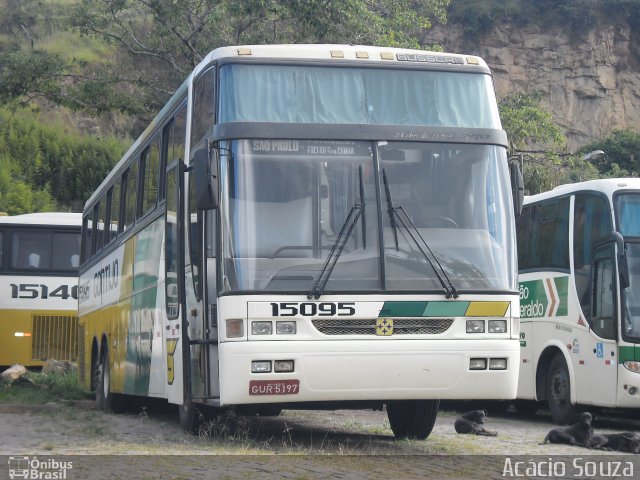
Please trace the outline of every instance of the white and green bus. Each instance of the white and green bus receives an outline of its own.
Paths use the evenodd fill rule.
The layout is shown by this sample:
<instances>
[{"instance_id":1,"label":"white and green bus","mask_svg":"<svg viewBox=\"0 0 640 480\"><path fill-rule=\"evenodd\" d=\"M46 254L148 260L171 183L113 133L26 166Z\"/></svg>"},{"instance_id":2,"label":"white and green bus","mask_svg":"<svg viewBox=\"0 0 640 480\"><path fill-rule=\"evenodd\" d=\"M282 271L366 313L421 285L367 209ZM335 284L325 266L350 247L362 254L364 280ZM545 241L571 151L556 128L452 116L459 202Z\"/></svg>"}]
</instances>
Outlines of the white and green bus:
<instances>
[{"instance_id":1,"label":"white and green bus","mask_svg":"<svg viewBox=\"0 0 640 480\"><path fill-rule=\"evenodd\" d=\"M479 57L366 46L314 45L219 47L204 58L85 204L83 223L83 250L79 289L80 329L84 344L79 371L85 387L95 389L100 406L120 409L132 395L164 398L179 407L182 426L192 429L199 409L228 407L244 413L273 414L284 408L382 408L385 404L393 432L401 437L427 438L435 421L440 398L515 398L519 361L519 319L513 191L521 187L521 177L511 176L489 68Z\"/></svg>"},{"instance_id":2,"label":"white and green bus","mask_svg":"<svg viewBox=\"0 0 640 480\"><path fill-rule=\"evenodd\" d=\"M570 421L579 406L640 410L640 178L596 180L558 187L554 190L525 198L522 215L517 218L519 268L521 332L521 359L518 398L524 400L546 401L554 421L561 424ZM518 403L523 408L537 409L537 403Z\"/></svg>"}]
</instances>

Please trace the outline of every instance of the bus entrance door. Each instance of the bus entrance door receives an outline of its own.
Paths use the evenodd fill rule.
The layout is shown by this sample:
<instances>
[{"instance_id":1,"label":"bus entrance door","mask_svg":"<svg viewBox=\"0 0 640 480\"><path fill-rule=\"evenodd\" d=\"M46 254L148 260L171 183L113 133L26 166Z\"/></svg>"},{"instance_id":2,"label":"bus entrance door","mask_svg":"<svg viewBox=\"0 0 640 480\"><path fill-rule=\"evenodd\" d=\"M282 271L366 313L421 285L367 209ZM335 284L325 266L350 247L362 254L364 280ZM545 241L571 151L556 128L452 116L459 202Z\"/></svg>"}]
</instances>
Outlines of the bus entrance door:
<instances>
[{"instance_id":1,"label":"bus entrance door","mask_svg":"<svg viewBox=\"0 0 640 480\"><path fill-rule=\"evenodd\" d=\"M189 181L189 222L186 226L188 238L188 254L185 259L186 265L185 276L187 331L189 340L191 397L195 403L214 403L219 399L217 313L216 302L215 271L215 210L197 211L194 204L193 182Z\"/></svg>"},{"instance_id":2,"label":"bus entrance door","mask_svg":"<svg viewBox=\"0 0 640 480\"><path fill-rule=\"evenodd\" d=\"M598 404L605 406L615 406L616 402L617 368L616 317L615 299L616 297L615 266L612 242L596 248L593 255L592 277L593 287L591 322L593 337L593 343L589 352L591 356L591 381L584 383L588 385L598 385L597 395L595 389L587 396L591 401L596 394Z\"/></svg>"}]
</instances>

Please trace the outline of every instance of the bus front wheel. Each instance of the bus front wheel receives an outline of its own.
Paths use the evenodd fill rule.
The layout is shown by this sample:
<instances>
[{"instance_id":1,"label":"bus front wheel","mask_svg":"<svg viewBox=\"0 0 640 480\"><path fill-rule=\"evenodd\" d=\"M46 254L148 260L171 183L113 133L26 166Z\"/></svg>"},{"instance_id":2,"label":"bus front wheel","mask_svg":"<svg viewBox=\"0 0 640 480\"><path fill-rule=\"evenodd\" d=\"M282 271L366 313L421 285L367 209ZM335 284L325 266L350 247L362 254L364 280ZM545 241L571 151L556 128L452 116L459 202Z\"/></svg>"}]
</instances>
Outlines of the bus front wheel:
<instances>
[{"instance_id":1,"label":"bus front wheel","mask_svg":"<svg viewBox=\"0 0 640 480\"><path fill-rule=\"evenodd\" d=\"M396 438L400 439L403 438L423 440L427 438L433 429L437 415L439 406L439 400L404 400L400 401L391 401L386 404L386 408L390 426Z\"/></svg>"},{"instance_id":2,"label":"bus front wheel","mask_svg":"<svg viewBox=\"0 0 640 480\"><path fill-rule=\"evenodd\" d=\"M562 355L558 354L551 360L547 381L547 401L550 413L555 423L561 425L569 423L576 413L576 406L571 403L571 388L569 372L565 359Z\"/></svg>"}]
</instances>

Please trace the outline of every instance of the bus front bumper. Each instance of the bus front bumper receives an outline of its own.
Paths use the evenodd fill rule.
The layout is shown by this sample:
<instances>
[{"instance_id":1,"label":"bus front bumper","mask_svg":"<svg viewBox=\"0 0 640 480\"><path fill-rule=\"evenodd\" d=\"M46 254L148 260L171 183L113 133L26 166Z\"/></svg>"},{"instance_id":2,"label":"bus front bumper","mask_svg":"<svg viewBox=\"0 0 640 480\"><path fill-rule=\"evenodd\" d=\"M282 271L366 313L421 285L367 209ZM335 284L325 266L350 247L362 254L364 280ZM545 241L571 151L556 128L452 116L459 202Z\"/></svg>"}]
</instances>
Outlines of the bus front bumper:
<instances>
[{"instance_id":1,"label":"bus front bumper","mask_svg":"<svg viewBox=\"0 0 640 480\"><path fill-rule=\"evenodd\" d=\"M451 340L395 340L391 341L364 340L360 341L269 341L229 342L220 344L220 405L263 403L287 403L321 401L352 401L418 399L514 399L517 392L520 346L517 340L491 340L473 341ZM273 372L275 361L293 361L294 372ZM262 362L263 367L270 362L271 372L252 373L252 362ZM486 369L469 369L473 362L478 368L478 359L486 359ZM506 369L489 369L489 364L496 366L504 362L490 359L506 359Z\"/></svg>"}]
</instances>

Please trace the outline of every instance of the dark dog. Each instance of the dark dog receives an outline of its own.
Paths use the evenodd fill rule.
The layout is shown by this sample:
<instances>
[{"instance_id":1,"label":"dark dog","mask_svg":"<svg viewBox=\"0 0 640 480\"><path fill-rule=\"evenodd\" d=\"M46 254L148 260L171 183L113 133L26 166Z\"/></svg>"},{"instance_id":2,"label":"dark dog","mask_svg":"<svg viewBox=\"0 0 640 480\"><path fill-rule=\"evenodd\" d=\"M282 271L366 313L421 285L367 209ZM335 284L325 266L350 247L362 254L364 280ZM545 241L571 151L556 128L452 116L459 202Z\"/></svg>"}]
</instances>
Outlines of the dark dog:
<instances>
[{"instance_id":1,"label":"dark dog","mask_svg":"<svg viewBox=\"0 0 640 480\"><path fill-rule=\"evenodd\" d=\"M542 444L550 443L576 445L587 446L587 443L593 435L592 421L593 419L592 415L588 412L584 412L577 415L577 420L572 424L566 427L560 427L552 429L546 436Z\"/></svg>"},{"instance_id":2,"label":"dark dog","mask_svg":"<svg viewBox=\"0 0 640 480\"><path fill-rule=\"evenodd\" d=\"M640 454L640 434L633 432L623 432L625 433L603 434L593 435L588 441L586 446L590 448L604 450L626 452Z\"/></svg>"},{"instance_id":3,"label":"dark dog","mask_svg":"<svg viewBox=\"0 0 640 480\"><path fill-rule=\"evenodd\" d=\"M464 413L456 419L454 426L457 433L462 434L472 434L484 436L498 436L497 432L486 430L482 425L485 421L488 413L484 410L475 410Z\"/></svg>"}]
</instances>

